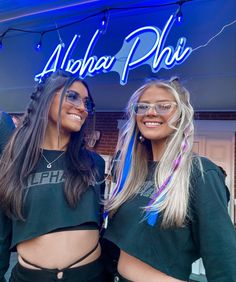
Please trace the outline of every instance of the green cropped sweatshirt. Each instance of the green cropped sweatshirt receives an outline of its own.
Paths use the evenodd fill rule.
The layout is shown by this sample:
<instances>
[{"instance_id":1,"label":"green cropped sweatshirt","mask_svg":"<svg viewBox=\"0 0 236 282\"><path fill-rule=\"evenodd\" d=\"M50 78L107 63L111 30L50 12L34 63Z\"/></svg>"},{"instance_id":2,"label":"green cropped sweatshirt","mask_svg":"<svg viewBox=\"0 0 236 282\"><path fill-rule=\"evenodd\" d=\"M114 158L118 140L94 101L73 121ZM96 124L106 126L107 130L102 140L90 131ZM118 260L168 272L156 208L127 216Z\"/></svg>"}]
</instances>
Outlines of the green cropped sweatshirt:
<instances>
[{"instance_id":1,"label":"green cropped sweatshirt","mask_svg":"<svg viewBox=\"0 0 236 282\"><path fill-rule=\"evenodd\" d=\"M112 242L122 250L158 270L168 275L187 282L191 273L191 266L194 261L202 257L206 272L208 282L236 282L236 232L228 213L228 189L225 185L224 176L221 170L216 165L206 158L201 158L204 172L202 177L199 166L198 161L193 161L190 190L189 209L189 219L184 227L163 229L160 224L162 219L161 215L154 226L150 226L143 218L143 212L142 208L147 205L154 191L153 173L153 163L149 168L149 176L137 195L123 204L109 221L104 237Z\"/></svg>"},{"instance_id":2,"label":"green cropped sweatshirt","mask_svg":"<svg viewBox=\"0 0 236 282\"><path fill-rule=\"evenodd\" d=\"M28 178L24 196L23 214L25 218L25 222L19 219L11 219L7 217L0 208L0 282L4 281L4 275L9 266L10 251L15 250L16 245L23 241L32 239L42 235L68 227L73 227L82 225L82 229L91 229L91 222L94 229L98 229L101 224L101 201L100 197L104 186L98 183L104 179L104 173L105 163L103 159L95 153L88 151L98 172L98 176L94 185L90 185L82 195L76 206L73 209L68 203L64 194L64 168L66 164L66 159L65 155L61 157L53 163L51 168L47 168L47 164L43 158L40 158L38 163L33 171ZM56 159L61 153L61 151L57 151L43 150L43 153L48 160ZM88 225L86 228L86 222Z\"/></svg>"}]
</instances>

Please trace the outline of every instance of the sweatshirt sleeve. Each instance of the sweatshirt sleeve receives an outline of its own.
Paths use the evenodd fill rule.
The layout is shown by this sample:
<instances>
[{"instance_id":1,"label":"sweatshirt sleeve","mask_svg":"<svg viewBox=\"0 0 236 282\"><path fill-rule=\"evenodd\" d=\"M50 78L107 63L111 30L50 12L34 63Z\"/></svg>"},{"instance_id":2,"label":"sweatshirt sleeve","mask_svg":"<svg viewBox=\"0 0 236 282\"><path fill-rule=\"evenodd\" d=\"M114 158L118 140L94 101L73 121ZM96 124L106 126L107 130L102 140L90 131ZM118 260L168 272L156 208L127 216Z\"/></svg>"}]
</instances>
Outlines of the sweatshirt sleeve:
<instances>
[{"instance_id":1,"label":"sweatshirt sleeve","mask_svg":"<svg viewBox=\"0 0 236 282\"><path fill-rule=\"evenodd\" d=\"M11 237L12 231L11 233L12 227L11 220L7 217L5 215L0 208L0 282L4 282L5 281L4 276L8 269L9 265L10 255L10 251Z\"/></svg>"},{"instance_id":2,"label":"sweatshirt sleeve","mask_svg":"<svg viewBox=\"0 0 236 282\"><path fill-rule=\"evenodd\" d=\"M1 154L5 146L13 132L15 128L13 121L10 116L6 113L4 112L0 112L0 154Z\"/></svg>"},{"instance_id":3,"label":"sweatshirt sleeve","mask_svg":"<svg viewBox=\"0 0 236 282\"><path fill-rule=\"evenodd\" d=\"M105 160L98 154L94 152L90 152L91 155L93 159L96 171L96 182L94 188L97 195L100 207L100 225L102 225L103 219L102 217L103 213L103 204L105 188Z\"/></svg>"},{"instance_id":4,"label":"sweatshirt sleeve","mask_svg":"<svg viewBox=\"0 0 236 282\"><path fill-rule=\"evenodd\" d=\"M195 241L204 265L208 282L236 282L236 234L235 229L228 213L228 205L227 192L223 175L218 169L213 167L204 171L204 177L199 175L196 179L193 191L193 217L194 219L192 223L193 236Z\"/></svg>"}]
</instances>

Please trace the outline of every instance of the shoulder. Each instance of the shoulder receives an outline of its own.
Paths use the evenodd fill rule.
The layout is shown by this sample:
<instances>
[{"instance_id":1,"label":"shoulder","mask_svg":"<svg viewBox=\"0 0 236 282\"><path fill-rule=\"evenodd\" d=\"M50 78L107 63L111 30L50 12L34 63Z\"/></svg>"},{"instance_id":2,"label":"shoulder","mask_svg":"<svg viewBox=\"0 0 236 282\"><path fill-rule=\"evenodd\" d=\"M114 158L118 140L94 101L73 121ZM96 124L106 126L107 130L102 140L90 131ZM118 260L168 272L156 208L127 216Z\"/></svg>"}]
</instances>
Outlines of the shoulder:
<instances>
[{"instance_id":1,"label":"shoulder","mask_svg":"<svg viewBox=\"0 0 236 282\"><path fill-rule=\"evenodd\" d=\"M87 151L90 156L94 161L96 164L105 164L105 160L97 153L93 151L87 150Z\"/></svg>"},{"instance_id":2,"label":"shoulder","mask_svg":"<svg viewBox=\"0 0 236 282\"><path fill-rule=\"evenodd\" d=\"M104 194L105 184L104 178L105 176L105 160L97 153L93 151L87 150L88 155L89 153L90 158L92 161L94 167L95 173L96 182L97 182L95 186L99 184L100 188L100 193Z\"/></svg>"},{"instance_id":3,"label":"shoulder","mask_svg":"<svg viewBox=\"0 0 236 282\"><path fill-rule=\"evenodd\" d=\"M96 168L100 171L104 171L105 169L105 160L97 153L93 151L91 151L87 149L86 150L86 151L93 163Z\"/></svg>"},{"instance_id":4,"label":"shoulder","mask_svg":"<svg viewBox=\"0 0 236 282\"><path fill-rule=\"evenodd\" d=\"M13 132L15 128L15 126L12 119L9 114L8 114L4 112L0 111L0 133L1 131L0 138L0 151L4 149L3 148L7 142Z\"/></svg>"},{"instance_id":5,"label":"shoulder","mask_svg":"<svg viewBox=\"0 0 236 282\"><path fill-rule=\"evenodd\" d=\"M197 178L207 174L210 172L214 172L218 174L219 174L219 176L224 178L224 175L222 171L219 166L209 159L205 157L197 155L194 155L192 159L192 163L191 176L196 180Z\"/></svg>"},{"instance_id":6,"label":"shoulder","mask_svg":"<svg viewBox=\"0 0 236 282\"><path fill-rule=\"evenodd\" d=\"M214 194L217 197L223 198L227 204L229 197L229 192L227 187L225 183L225 176L221 168L216 164L207 158L200 156L194 156L192 160L192 169L190 181L192 189L195 195L203 196L207 200L208 196L214 198Z\"/></svg>"},{"instance_id":7,"label":"shoulder","mask_svg":"<svg viewBox=\"0 0 236 282\"><path fill-rule=\"evenodd\" d=\"M0 126L2 127L11 128L9 129L14 129L15 127L14 123L10 115L5 112L1 111L0 112Z\"/></svg>"},{"instance_id":8,"label":"shoulder","mask_svg":"<svg viewBox=\"0 0 236 282\"><path fill-rule=\"evenodd\" d=\"M9 129L9 131L14 129L15 127L14 123L10 115L5 112L1 111L0 112L0 123L1 129Z\"/></svg>"}]
</instances>

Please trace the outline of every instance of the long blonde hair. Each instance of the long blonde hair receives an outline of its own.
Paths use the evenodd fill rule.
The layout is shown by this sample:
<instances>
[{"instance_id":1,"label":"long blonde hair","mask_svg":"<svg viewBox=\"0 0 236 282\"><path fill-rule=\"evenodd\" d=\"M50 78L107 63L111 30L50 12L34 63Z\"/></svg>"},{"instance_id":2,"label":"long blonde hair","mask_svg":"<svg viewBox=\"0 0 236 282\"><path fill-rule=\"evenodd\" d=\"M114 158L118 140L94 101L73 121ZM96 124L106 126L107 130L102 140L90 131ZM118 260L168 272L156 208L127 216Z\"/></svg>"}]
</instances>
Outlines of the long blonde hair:
<instances>
[{"instance_id":1,"label":"long blonde hair","mask_svg":"<svg viewBox=\"0 0 236 282\"><path fill-rule=\"evenodd\" d=\"M138 192L142 184L144 183L148 173L148 160L150 159L151 149L150 140L141 144L138 140L139 134L139 130L136 124L136 118L133 109L133 105L137 103L144 92L149 88L154 86L165 89L174 96L177 104L177 110L168 122L169 126L173 129L173 133L168 136L165 150L155 169L154 176L155 186L157 191L171 175L171 181L169 181L165 188L149 206L143 208L148 211L162 213L162 227L183 226L188 214L188 208L189 190L192 156L193 138L194 134L193 117L194 112L189 100L189 92L181 85L177 79L172 79L168 81L152 79L139 88L131 97L128 103L127 110L127 115L128 119L122 129L122 132L119 138L116 150L119 155L119 160L116 164L115 169L115 179L119 179L124 171L124 166L127 158L127 154L131 154L129 169L124 182L117 193L117 187L115 187L116 191L111 191L109 198L105 204L105 210L109 212L114 212L125 202L135 196ZM176 167L175 162L181 159L180 163ZM132 149L130 145L133 141Z\"/></svg>"}]
</instances>

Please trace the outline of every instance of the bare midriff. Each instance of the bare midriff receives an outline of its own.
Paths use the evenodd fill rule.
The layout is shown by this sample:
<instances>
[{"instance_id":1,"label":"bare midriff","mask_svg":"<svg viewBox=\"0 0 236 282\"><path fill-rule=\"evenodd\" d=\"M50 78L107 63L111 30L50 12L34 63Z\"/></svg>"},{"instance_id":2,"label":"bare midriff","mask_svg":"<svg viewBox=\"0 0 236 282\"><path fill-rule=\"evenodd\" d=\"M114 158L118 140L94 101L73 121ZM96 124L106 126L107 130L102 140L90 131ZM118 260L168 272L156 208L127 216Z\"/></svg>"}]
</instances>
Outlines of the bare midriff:
<instances>
[{"instance_id":1,"label":"bare midriff","mask_svg":"<svg viewBox=\"0 0 236 282\"><path fill-rule=\"evenodd\" d=\"M145 263L121 250L118 265L118 272L125 278L131 281L138 282L147 282L145 281L152 282L183 282L183 280L180 280L167 275L165 273L161 272Z\"/></svg>"},{"instance_id":2,"label":"bare midriff","mask_svg":"<svg viewBox=\"0 0 236 282\"><path fill-rule=\"evenodd\" d=\"M82 257L91 251L96 245L99 239L99 230L76 230L70 231L63 231L46 234L30 240L22 242L17 245L18 259L21 265L27 268L34 269L38 269L23 261L21 257L31 263L39 266L44 268L55 269L62 269L67 267L77 261ZM93 253L80 262L71 267L76 267L87 264L95 260L99 257L101 253L101 249L100 244Z\"/></svg>"}]
</instances>

